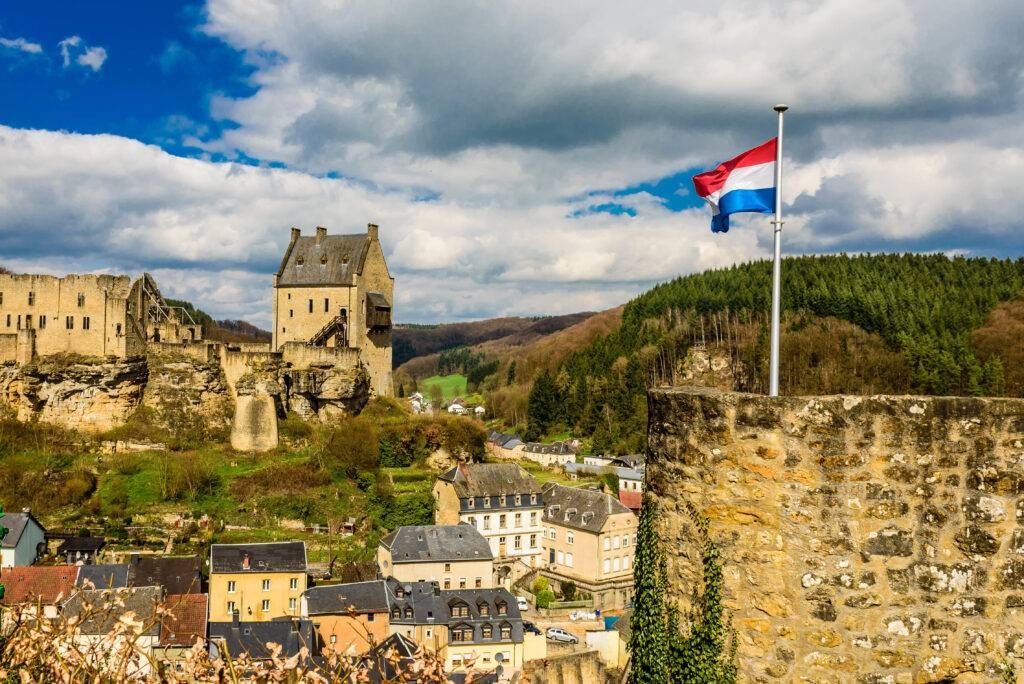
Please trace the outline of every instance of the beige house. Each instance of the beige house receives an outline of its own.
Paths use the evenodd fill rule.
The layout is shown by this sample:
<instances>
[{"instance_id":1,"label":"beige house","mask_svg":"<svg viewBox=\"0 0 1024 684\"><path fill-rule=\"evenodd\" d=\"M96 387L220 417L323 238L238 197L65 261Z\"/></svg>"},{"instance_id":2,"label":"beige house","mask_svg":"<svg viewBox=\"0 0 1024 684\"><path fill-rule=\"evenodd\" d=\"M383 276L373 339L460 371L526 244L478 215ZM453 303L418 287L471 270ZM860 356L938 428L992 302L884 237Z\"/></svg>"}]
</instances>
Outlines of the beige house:
<instances>
[{"instance_id":1,"label":"beige house","mask_svg":"<svg viewBox=\"0 0 1024 684\"><path fill-rule=\"evenodd\" d=\"M0 274L0 362L29 363L33 358L60 353L74 353L89 356L125 358L144 354L147 341L181 342L201 339L202 331L185 310L167 305L151 275L145 274L134 280L124 275L68 275L63 277L29 274Z\"/></svg>"},{"instance_id":2,"label":"beige house","mask_svg":"<svg viewBox=\"0 0 1024 684\"><path fill-rule=\"evenodd\" d=\"M360 656L390 636L389 627L388 593L385 579L353 583L319 586L308 589L302 596L302 616L311 620L318 651Z\"/></svg>"},{"instance_id":3,"label":"beige house","mask_svg":"<svg viewBox=\"0 0 1024 684\"><path fill-rule=\"evenodd\" d=\"M365 234L343 235L328 235L326 228L317 227L314 236L302 236L299 228L293 228L289 244L274 279L272 350L279 351L287 342L300 342L324 347L357 349L370 375L372 388L378 396L391 396L392 355L391 338L394 279L389 273L378 235L378 226L370 224Z\"/></svg>"},{"instance_id":4,"label":"beige house","mask_svg":"<svg viewBox=\"0 0 1024 684\"><path fill-rule=\"evenodd\" d=\"M633 562L638 524L637 517L615 497L600 491L548 483L543 488L545 506L543 520L545 529L542 574L553 580L573 583L580 589L593 595L595 608L620 608L632 599L633 587Z\"/></svg>"},{"instance_id":5,"label":"beige house","mask_svg":"<svg viewBox=\"0 0 1024 684\"><path fill-rule=\"evenodd\" d=\"M544 530L542 523L544 500L540 486L520 465L512 463L493 464L461 464L439 476L433 487L435 502L435 523L446 525L464 523L475 527L488 542L497 565L506 565L512 572L513 579L520 574L519 570L539 567L542 549L541 540Z\"/></svg>"},{"instance_id":6,"label":"beige house","mask_svg":"<svg viewBox=\"0 0 1024 684\"><path fill-rule=\"evenodd\" d=\"M307 566L305 543L300 541L242 544L212 544L210 552L209 600L209 623L232 623L237 615L242 622L256 622L300 616L300 599L307 586Z\"/></svg>"},{"instance_id":7,"label":"beige house","mask_svg":"<svg viewBox=\"0 0 1024 684\"><path fill-rule=\"evenodd\" d=\"M403 526L384 537L379 544L377 554L378 568L383 576L392 576L400 582L436 582L444 589L492 588L493 584L493 555L488 542L479 531L467 524L451 525Z\"/></svg>"}]
</instances>

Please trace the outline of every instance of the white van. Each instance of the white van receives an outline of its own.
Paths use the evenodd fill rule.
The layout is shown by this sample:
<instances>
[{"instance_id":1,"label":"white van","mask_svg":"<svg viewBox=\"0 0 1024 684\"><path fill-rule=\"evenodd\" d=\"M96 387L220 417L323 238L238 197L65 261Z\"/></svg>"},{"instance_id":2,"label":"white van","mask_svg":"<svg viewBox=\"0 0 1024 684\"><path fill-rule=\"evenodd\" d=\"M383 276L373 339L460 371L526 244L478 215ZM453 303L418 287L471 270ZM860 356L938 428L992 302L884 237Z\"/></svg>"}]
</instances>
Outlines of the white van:
<instances>
[{"instance_id":1,"label":"white van","mask_svg":"<svg viewBox=\"0 0 1024 684\"><path fill-rule=\"evenodd\" d=\"M518 609L519 607L520 612L526 612L529 608L529 604L528 600L524 597L520 596L516 596L517 603Z\"/></svg>"}]
</instances>

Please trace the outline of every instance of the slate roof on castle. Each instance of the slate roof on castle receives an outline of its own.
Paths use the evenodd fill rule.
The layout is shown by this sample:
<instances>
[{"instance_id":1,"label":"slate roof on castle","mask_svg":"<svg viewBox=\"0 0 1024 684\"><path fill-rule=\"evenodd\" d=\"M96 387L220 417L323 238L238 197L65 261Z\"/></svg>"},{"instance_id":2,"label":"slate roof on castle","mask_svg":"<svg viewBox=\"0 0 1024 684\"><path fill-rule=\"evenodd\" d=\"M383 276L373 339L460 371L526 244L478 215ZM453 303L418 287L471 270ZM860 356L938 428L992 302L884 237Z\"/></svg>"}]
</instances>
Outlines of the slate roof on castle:
<instances>
[{"instance_id":1,"label":"slate roof on castle","mask_svg":"<svg viewBox=\"0 0 1024 684\"><path fill-rule=\"evenodd\" d=\"M531 475L519 465L512 463L495 463L493 464L460 464L441 475L437 479L453 483L457 494L460 498L509 495L541 492L541 488Z\"/></svg>"},{"instance_id":2,"label":"slate roof on castle","mask_svg":"<svg viewBox=\"0 0 1024 684\"><path fill-rule=\"evenodd\" d=\"M380 543L391 551L393 564L426 561L430 562L476 560L491 560L493 556L488 542L472 525L439 525L405 526L398 528L383 538Z\"/></svg>"},{"instance_id":3,"label":"slate roof on castle","mask_svg":"<svg viewBox=\"0 0 1024 684\"><path fill-rule=\"evenodd\" d=\"M269 572L306 572L307 564L305 544L300 541L286 542L229 544L212 544L210 551L210 573ZM243 560L248 553L249 561L248 568L243 568Z\"/></svg>"},{"instance_id":4,"label":"slate roof on castle","mask_svg":"<svg viewBox=\"0 0 1024 684\"><path fill-rule=\"evenodd\" d=\"M323 285L344 286L354 286L354 276L362 271L371 240L366 233L341 235L301 236L291 243L285 253L277 273L279 286L319 286Z\"/></svg>"},{"instance_id":5,"label":"slate roof on castle","mask_svg":"<svg viewBox=\"0 0 1024 684\"><path fill-rule=\"evenodd\" d=\"M600 491L582 488L564 486L549 482L544 487L545 508L543 517L544 521L596 533L602 529L609 516L621 513L631 513L630 509L623 505L617 498Z\"/></svg>"}]
</instances>

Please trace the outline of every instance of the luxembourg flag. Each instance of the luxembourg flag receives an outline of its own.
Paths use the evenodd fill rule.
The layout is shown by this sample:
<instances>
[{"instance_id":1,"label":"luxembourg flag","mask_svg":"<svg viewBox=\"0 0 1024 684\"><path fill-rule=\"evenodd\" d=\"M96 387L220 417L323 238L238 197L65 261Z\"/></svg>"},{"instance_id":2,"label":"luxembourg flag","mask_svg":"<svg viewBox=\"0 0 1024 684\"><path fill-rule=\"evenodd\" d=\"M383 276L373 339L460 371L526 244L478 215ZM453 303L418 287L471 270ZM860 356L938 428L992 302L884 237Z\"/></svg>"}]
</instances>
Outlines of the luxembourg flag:
<instances>
[{"instance_id":1,"label":"luxembourg flag","mask_svg":"<svg viewBox=\"0 0 1024 684\"><path fill-rule=\"evenodd\" d=\"M729 228L729 215L743 212L774 213L776 191L774 178L776 157L777 139L774 138L730 160L722 163L713 170L693 176L695 190L710 206L713 212L711 228L713 232L727 232Z\"/></svg>"}]
</instances>

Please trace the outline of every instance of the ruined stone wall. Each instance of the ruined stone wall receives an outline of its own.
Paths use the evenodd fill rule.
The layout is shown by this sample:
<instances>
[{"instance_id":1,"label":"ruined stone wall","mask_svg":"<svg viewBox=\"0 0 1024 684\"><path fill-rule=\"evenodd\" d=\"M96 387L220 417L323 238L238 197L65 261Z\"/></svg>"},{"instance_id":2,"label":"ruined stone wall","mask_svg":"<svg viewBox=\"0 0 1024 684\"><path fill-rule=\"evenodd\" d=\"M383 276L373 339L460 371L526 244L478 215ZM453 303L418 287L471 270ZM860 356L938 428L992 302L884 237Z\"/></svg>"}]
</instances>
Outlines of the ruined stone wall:
<instances>
[{"instance_id":1,"label":"ruined stone wall","mask_svg":"<svg viewBox=\"0 0 1024 684\"><path fill-rule=\"evenodd\" d=\"M722 551L726 603L739 639L739 661L743 681L882 682L998 682L1004 661L1024 669L1024 401L1007 399L894 397L837 397L771 398L695 388L654 389L649 395L650 443L646 486L660 506L659 528L667 548L672 598L684 606L694 586L697 555L688 503L709 518L711 533Z\"/></svg>"}]
</instances>

